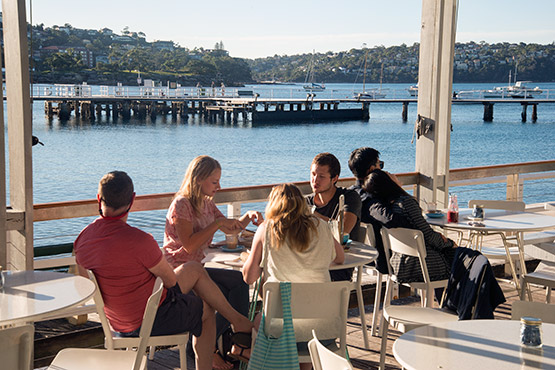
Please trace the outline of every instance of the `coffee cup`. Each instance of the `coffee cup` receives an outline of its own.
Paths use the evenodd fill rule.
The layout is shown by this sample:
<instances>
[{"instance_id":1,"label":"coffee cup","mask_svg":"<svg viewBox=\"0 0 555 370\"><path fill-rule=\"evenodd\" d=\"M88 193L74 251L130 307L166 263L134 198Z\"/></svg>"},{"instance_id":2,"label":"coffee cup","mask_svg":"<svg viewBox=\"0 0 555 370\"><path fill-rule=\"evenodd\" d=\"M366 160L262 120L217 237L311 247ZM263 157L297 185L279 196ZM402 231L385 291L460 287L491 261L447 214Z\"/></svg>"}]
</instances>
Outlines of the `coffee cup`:
<instances>
[{"instance_id":1,"label":"coffee cup","mask_svg":"<svg viewBox=\"0 0 555 370\"><path fill-rule=\"evenodd\" d=\"M238 244L238 235L236 234L227 234L225 235L226 239L226 245L228 249L236 249Z\"/></svg>"},{"instance_id":2,"label":"coffee cup","mask_svg":"<svg viewBox=\"0 0 555 370\"><path fill-rule=\"evenodd\" d=\"M427 213L435 213L437 210L437 206L436 202L427 202Z\"/></svg>"}]
</instances>

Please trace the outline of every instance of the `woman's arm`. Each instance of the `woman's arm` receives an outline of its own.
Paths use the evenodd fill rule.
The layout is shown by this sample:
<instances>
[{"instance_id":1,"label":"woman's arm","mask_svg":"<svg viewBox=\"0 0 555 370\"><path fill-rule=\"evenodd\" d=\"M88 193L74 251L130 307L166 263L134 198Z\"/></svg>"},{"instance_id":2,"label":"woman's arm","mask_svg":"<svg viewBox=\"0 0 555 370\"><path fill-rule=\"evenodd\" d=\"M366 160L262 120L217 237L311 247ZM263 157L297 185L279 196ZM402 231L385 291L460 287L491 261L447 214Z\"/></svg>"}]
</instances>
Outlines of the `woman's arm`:
<instances>
[{"instance_id":1,"label":"woman's arm","mask_svg":"<svg viewBox=\"0 0 555 370\"><path fill-rule=\"evenodd\" d=\"M173 218L175 228L182 246L190 254L191 254L198 250L202 246L211 240L214 234L222 225L224 219L220 218L215 220L205 228L195 233L193 231L193 223L187 220L180 218Z\"/></svg>"},{"instance_id":2,"label":"woman's arm","mask_svg":"<svg viewBox=\"0 0 555 370\"><path fill-rule=\"evenodd\" d=\"M433 230L431 227L422 215L422 210L415 199L411 197L405 197L402 203L405 211L412 224L423 233L426 246L438 250L445 248L453 248L455 243L451 240L446 238L441 234Z\"/></svg>"},{"instance_id":3,"label":"woman's arm","mask_svg":"<svg viewBox=\"0 0 555 370\"><path fill-rule=\"evenodd\" d=\"M267 223L263 222L258 228L253 239L252 247L249 256L242 269L243 279L247 284L251 284L255 282L260 276L262 272L262 268L260 266L262 259L263 248L266 230Z\"/></svg>"},{"instance_id":4,"label":"woman's arm","mask_svg":"<svg viewBox=\"0 0 555 370\"><path fill-rule=\"evenodd\" d=\"M344 249L342 245L336 240L332 237L334 243L334 247L336 254L336 258L332 261L337 264L343 264L345 259Z\"/></svg>"}]
</instances>

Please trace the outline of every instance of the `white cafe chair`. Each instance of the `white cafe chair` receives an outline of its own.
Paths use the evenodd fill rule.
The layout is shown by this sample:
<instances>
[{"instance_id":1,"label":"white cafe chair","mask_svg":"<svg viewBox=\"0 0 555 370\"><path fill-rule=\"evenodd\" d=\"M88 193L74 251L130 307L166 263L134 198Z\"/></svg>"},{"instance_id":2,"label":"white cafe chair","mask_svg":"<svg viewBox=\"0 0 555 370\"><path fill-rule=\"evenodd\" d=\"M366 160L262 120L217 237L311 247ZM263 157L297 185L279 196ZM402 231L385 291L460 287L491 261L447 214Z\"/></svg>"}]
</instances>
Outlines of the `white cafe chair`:
<instances>
[{"instance_id":1,"label":"white cafe chair","mask_svg":"<svg viewBox=\"0 0 555 370\"><path fill-rule=\"evenodd\" d=\"M513 301L511 309L511 320L520 320L520 318L525 316L529 316L541 319L543 322L548 323L555 324L555 305L548 304L539 302L535 302L525 301L519 300L521 301Z\"/></svg>"},{"instance_id":2,"label":"white cafe chair","mask_svg":"<svg viewBox=\"0 0 555 370\"><path fill-rule=\"evenodd\" d=\"M95 276L93 272L88 270L89 277L95 284L97 288L95 292L94 299L102 326L105 337L105 349L127 349L137 347L140 341L140 337L118 337L110 325L104 311L104 302ZM159 336L150 336L148 339L148 346L150 346L149 359L152 360L154 356L156 346L178 346L180 359L180 367L187 370L187 363L186 348L189 338L189 332L179 334Z\"/></svg>"},{"instance_id":3,"label":"white cafe chair","mask_svg":"<svg viewBox=\"0 0 555 370\"><path fill-rule=\"evenodd\" d=\"M62 350L58 353L47 370L69 370L73 369L78 370L108 370L117 369L140 370L146 369L147 358L146 357L146 349L163 289L162 280L158 278L155 283L153 292L147 302L139 335L139 340L137 344L137 351L132 351L95 349L85 348L67 348Z\"/></svg>"},{"instance_id":4,"label":"white cafe chair","mask_svg":"<svg viewBox=\"0 0 555 370\"><path fill-rule=\"evenodd\" d=\"M339 339L339 343L335 342L326 347L340 356L346 356L346 332L347 314L350 291L350 283L346 281L324 283L291 283L291 309L296 342L308 342L313 338L312 331L317 332L320 339ZM279 282L266 282L263 287L265 323L265 334L280 337L283 326L283 315L280 288ZM300 350L299 355L299 363L311 363L311 358L308 350Z\"/></svg>"},{"instance_id":5,"label":"white cafe chair","mask_svg":"<svg viewBox=\"0 0 555 370\"><path fill-rule=\"evenodd\" d=\"M517 276L521 266L516 262L520 259L518 244L518 240L516 235L512 236L508 236L502 232L482 232L472 231L469 235L469 242L473 247L481 252L484 256L490 260L499 259L503 260L509 264L513 277L513 281L517 282ZM525 203L521 201L491 200L479 200L475 199L468 202L469 209L476 205L481 206L486 209L493 209L520 212L525 212ZM502 247L488 246L482 247L483 237L488 235L498 235L501 239L503 244ZM487 211L485 216L487 217Z\"/></svg>"},{"instance_id":6,"label":"white cafe chair","mask_svg":"<svg viewBox=\"0 0 555 370\"><path fill-rule=\"evenodd\" d=\"M546 303L551 303L551 292L554 287L555 289L555 262L547 261L540 261L540 262L534 271L521 275L521 284L520 299L523 300L525 299L525 292L529 291L528 284L535 284L546 287ZM530 299L532 294L529 294Z\"/></svg>"},{"instance_id":7,"label":"white cafe chair","mask_svg":"<svg viewBox=\"0 0 555 370\"><path fill-rule=\"evenodd\" d=\"M376 265L372 266L367 266L367 268L373 269L376 276L375 294L371 326L371 335L376 337L377 333L377 325L379 314L381 301L382 289L382 284L384 277L387 278L387 275L383 275L377 270ZM366 234L364 243L371 246L375 248L376 244L376 240L374 230L372 224L365 223L361 223L360 226L366 230ZM380 330L380 335L384 334Z\"/></svg>"},{"instance_id":8,"label":"white cafe chair","mask_svg":"<svg viewBox=\"0 0 555 370\"><path fill-rule=\"evenodd\" d=\"M422 231L402 228L387 229L382 227L381 232L386 256L388 263L389 277L387 281L385 297L382 312L382 323L379 330L383 330L381 345L379 370L385 370L385 358L389 326L391 325L397 330L403 333L421 326L435 323L451 321L458 321L458 315L438 309L429 307L419 307L400 305L390 305L392 294L392 289L397 280L390 263L390 251L420 258L419 259L424 281L420 287L427 290L426 296L429 296L426 303L433 302L433 293L435 286L430 280L427 267L425 260L426 252Z\"/></svg>"},{"instance_id":9,"label":"white cafe chair","mask_svg":"<svg viewBox=\"0 0 555 370\"><path fill-rule=\"evenodd\" d=\"M354 370L348 359L340 356L331 351L320 342L316 336L316 332L312 331L313 337L308 343L308 347L314 370Z\"/></svg>"},{"instance_id":10,"label":"white cafe chair","mask_svg":"<svg viewBox=\"0 0 555 370\"><path fill-rule=\"evenodd\" d=\"M22 326L12 327L0 329L0 368L5 369L15 369L28 370L33 369L33 357L32 359L34 340L34 325L24 325Z\"/></svg>"}]
</instances>

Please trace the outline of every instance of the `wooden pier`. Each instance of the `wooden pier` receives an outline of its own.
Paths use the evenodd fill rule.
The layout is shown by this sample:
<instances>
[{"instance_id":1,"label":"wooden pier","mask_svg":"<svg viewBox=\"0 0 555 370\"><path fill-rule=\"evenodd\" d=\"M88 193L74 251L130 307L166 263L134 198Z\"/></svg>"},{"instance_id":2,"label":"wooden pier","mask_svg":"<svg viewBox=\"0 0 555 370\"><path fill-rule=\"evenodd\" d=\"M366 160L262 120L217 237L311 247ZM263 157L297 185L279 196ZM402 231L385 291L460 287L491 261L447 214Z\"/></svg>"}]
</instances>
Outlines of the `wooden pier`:
<instances>
[{"instance_id":1,"label":"wooden pier","mask_svg":"<svg viewBox=\"0 0 555 370\"><path fill-rule=\"evenodd\" d=\"M255 122L353 120L367 120L370 116L370 104L397 104L401 106L401 120L406 123L410 104L418 103L416 98L374 99L316 98L314 94L307 94L307 98L273 99L260 99L257 93L251 97L161 97L143 96L139 97L123 96L70 96L66 97L54 96L36 96L32 99L44 101L45 113L50 118L56 116L62 120L67 120L73 115L93 120L102 115L125 119L133 117L143 119L148 116L154 119L158 116L170 114L174 117L187 118L189 114L197 114L205 116L209 121L236 122L240 119ZM508 99L461 99L453 98L453 104L483 104L483 121L493 122L494 104L518 104L522 105L521 122L527 122L528 106L532 106L531 121L536 123L538 116L538 104L555 104L555 99Z\"/></svg>"}]
</instances>

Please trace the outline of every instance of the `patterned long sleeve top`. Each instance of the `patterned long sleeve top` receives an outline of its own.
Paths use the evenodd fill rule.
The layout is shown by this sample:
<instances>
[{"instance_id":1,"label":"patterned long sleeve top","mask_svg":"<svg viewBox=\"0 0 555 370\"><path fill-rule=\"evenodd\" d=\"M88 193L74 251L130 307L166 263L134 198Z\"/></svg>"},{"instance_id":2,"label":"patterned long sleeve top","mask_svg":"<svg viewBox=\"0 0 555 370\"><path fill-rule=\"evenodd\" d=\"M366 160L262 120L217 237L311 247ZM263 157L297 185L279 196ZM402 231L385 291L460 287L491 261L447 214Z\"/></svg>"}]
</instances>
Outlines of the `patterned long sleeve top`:
<instances>
[{"instance_id":1,"label":"patterned long sleeve top","mask_svg":"<svg viewBox=\"0 0 555 370\"><path fill-rule=\"evenodd\" d=\"M422 215L422 211L416 200L410 196L402 196L392 203L392 212L404 217L406 221L405 225L385 225L388 227L406 227L407 223L412 228L422 231L427 251L426 263L431 281L440 280L449 278L455 250L453 241L449 239L445 241L440 234L434 231L427 222ZM391 264L400 282L423 281L422 274L418 258L395 253L391 258Z\"/></svg>"}]
</instances>

